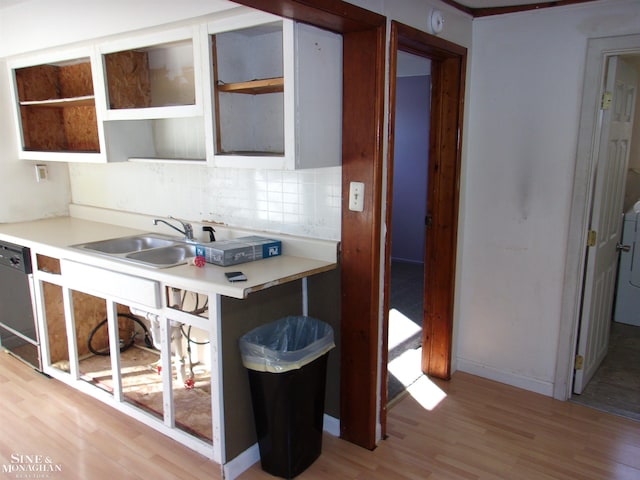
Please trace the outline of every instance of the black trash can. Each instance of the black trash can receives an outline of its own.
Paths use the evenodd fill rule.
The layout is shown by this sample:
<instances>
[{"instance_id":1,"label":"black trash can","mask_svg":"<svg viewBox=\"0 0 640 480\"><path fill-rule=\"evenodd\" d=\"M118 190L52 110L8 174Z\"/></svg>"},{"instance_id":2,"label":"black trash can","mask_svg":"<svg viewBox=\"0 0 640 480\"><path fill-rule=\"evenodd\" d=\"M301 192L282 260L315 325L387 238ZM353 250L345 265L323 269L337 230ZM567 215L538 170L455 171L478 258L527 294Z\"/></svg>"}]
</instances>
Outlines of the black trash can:
<instances>
[{"instance_id":1,"label":"black trash can","mask_svg":"<svg viewBox=\"0 0 640 480\"><path fill-rule=\"evenodd\" d=\"M304 316L290 316L252 330L239 339L243 363L248 370L255 423L260 453L262 469L273 475L289 479L298 475L313 463L321 454L327 361L329 352L335 345L331 326L319 320Z\"/></svg>"}]
</instances>

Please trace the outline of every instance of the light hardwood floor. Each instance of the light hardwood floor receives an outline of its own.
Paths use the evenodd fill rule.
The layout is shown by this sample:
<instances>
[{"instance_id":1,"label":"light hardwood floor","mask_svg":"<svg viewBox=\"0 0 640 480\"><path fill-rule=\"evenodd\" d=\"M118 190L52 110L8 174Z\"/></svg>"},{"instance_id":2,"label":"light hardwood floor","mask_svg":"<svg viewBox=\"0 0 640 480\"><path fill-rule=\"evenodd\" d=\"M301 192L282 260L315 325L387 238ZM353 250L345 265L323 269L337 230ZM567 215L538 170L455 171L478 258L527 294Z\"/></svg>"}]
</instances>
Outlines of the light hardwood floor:
<instances>
[{"instance_id":1,"label":"light hardwood floor","mask_svg":"<svg viewBox=\"0 0 640 480\"><path fill-rule=\"evenodd\" d=\"M437 382L447 396L431 411L425 409L409 393L393 405L388 416L388 437L375 451L368 451L325 434L322 456L298 478L303 480L476 479L635 479L640 479L640 423L594 410L573 403L560 401L458 372L450 382ZM44 477L52 480L151 479L221 479L219 468L212 462L105 405L55 380L47 379L7 354L0 352L0 480L20 478L3 470L16 454L44 455L62 470ZM240 476L242 480L271 479L257 464ZM426 378L420 384L435 389Z\"/></svg>"}]
</instances>

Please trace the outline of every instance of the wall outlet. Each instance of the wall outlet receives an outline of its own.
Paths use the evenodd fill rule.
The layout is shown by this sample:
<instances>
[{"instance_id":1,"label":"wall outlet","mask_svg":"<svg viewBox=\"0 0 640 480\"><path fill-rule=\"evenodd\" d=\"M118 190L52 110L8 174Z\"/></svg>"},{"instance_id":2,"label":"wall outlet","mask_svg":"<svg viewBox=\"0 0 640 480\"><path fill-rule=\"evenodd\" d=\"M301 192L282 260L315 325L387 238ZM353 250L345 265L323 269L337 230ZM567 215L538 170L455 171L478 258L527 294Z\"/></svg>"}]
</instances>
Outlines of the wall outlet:
<instances>
[{"instance_id":1,"label":"wall outlet","mask_svg":"<svg viewBox=\"0 0 640 480\"><path fill-rule=\"evenodd\" d=\"M364 208L364 182L350 182L349 201L349 210L358 212L362 212Z\"/></svg>"}]
</instances>

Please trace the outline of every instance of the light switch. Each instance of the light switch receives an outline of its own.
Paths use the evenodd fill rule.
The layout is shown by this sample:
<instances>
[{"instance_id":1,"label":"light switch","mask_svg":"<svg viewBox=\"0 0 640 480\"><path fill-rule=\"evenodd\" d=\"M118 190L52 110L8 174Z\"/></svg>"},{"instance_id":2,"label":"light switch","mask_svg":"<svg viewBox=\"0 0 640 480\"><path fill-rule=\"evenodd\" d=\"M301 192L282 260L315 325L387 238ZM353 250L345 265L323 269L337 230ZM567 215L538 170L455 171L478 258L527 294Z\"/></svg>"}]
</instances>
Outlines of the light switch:
<instances>
[{"instance_id":1,"label":"light switch","mask_svg":"<svg viewBox=\"0 0 640 480\"><path fill-rule=\"evenodd\" d=\"M36 166L35 164L36 178L36 182L40 182L44 181L48 179L48 170L46 165L41 164L37 164Z\"/></svg>"},{"instance_id":2,"label":"light switch","mask_svg":"<svg viewBox=\"0 0 640 480\"><path fill-rule=\"evenodd\" d=\"M364 182L350 182L349 201L349 210L358 212L362 212L364 208Z\"/></svg>"}]
</instances>

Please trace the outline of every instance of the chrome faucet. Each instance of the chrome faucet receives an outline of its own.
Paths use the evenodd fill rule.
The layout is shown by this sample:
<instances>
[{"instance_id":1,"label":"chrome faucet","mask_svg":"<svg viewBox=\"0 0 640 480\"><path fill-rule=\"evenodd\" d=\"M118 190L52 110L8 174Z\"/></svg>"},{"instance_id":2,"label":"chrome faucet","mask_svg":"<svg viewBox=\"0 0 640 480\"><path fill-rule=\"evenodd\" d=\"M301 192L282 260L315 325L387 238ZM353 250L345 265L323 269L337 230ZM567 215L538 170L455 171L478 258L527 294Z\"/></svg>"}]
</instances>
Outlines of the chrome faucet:
<instances>
[{"instance_id":1,"label":"chrome faucet","mask_svg":"<svg viewBox=\"0 0 640 480\"><path fill-rule=\"evenodd\" d=\"M162 219L154 219L153 222L154 225L158 225L158 223L163 223L175 230L184 235L187 241L194 241L193 228L191 224L171 216L168 216L169 219L175 220L181 224L183 228L183 230Z\"/></svg>"}]
</instances>

